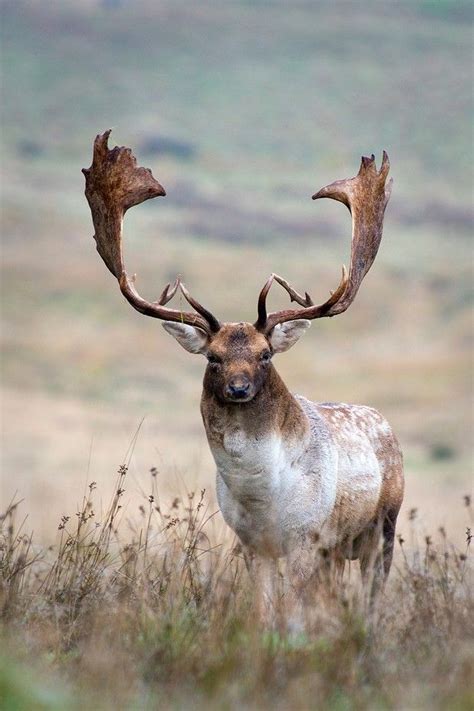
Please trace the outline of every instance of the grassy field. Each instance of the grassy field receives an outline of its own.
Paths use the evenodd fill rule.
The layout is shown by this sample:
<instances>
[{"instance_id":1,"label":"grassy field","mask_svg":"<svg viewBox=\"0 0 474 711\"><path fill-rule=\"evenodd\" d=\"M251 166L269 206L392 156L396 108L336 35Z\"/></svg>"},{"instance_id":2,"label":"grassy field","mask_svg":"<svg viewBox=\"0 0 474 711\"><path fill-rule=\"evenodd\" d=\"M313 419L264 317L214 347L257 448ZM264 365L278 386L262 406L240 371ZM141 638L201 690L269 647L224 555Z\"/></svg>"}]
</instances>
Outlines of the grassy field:
<instances>
[{"instance_id":1,"label":"grassy field","mask_svg":"<svg viewBox=\"0 0 474 711\"><path fill-rule=\"evenodd\" d=\"M76 515L61 517L58 548L42 550L16 524L20 513L13 502L1 520L0 610L4 621L0 662L0 699L3 709L201 709L216 708L335 709L470 709L474 700L472 649L474 611L472 568L468 561L471 539L470 528L461 551L450 543L442 527L434 537L420 537L416 510L411 511L409 540L398 536L399 562L384 593L373 606L368 606L354 568L341 582L311 587L296 612L283 578L275 580L272 606L261 623L256 589L249 582L238 547L232 546L211 512L205 492L184 492L167 508L160 498L159 474L152 470L148 496L142 497L140 521L123 537L122 504L128 469L120 468L111 505L99 512L94 482L90 484ZM474 518L470 501L466 499L464 517Z\"/></svg>"},{"instance_id":2,"label":"grassy field","mask_svg":"<svg viewBox=\"0 0 474 711\"><path fill-rule=\"evenodd\" d=\"M115 0L43 3L31 1L2 2L2 238L2 454L0 510L23 498L16 521L27 515L22 534L34 530L32 556L41 555L24 578L8 569L2 595L12 601L4 633L17 661L6 664L6 680L31 675L31 693L38 708L71 708L78 688L91 705L110 669L101 669L91 649L107 649L120 636L130 642L116 657L124 678L110 678L122 690L129 652L131 689L122 706L151 706L158 697L178 709L187 703L259 707L291 699L297 708L313 697L332 708L410 708L449 707L450 694L467 686L464 670L470 655L464 572L465 529L471 522L462 498L472 492L472 294L471 5L458 0L395 2L163 2ZM229 560L233 544L217 512L209 538L219 547L219 585L203 571L204 608L189 600L187 581L172 605L146 582L144 556L121 596L116 580L126 545L140 548L143 496L149 493L151 467L157 467L159 492L166 509L181 492L206 490L206 510L216 512L213 468L198 410L204 362L181 351L154 320L140 317L128 306L96 253L80 168L90 165L93 136L112 126L112 143L127 144L167 189L167 197L131 210L125 223L126 261L149 299L179 272L196 297L224 320L255 320L257 293L272 270L321 301L337 283L341 262L349 260L350 217L340 204L309 199L321 185L356 173L361 154L389 152L394 183L381 250L348 314L314 323L309 334L276 364L291 389L312 399L360 402L380 408L399 435L406 461L407 491L400 521L408 558L398 551L397 570L386 596L390 616L375 627L360 605L354 580L337 597L336 624L309 617L307 638L300 643L249 629L246 620L252 594L239 560ZM77 580L46 579L58 556L60 516L76 514L90 482L97 482L96 512L113 496L117 465L128 462L120 535L103 553L103 579L94 579L84 607L75 608ZM424 569L426 535L453 552L444 572L434 562ZM357 636L343 678L327 670L324 659L335 667L345 635ZM161 678L149 671L153 654L161 655L167 628L173 637ZM172 555L171 590L179 588L180 554ZM160 579L164 555L161 549L148 561ZM411 539L410 511L418 509L418 540ZM120 698L111 687L104 707L120 707ZM446 628L447 601L454 599L452 627ZM425 617L432 588L435 622ZM249 672L252 680L240 689L238 680ZM67 588L64 600L57 601L58 586ZM33 706L26 697L10 707ZM275 292L275 307L286 302ZM83 625L85 639L73 637ZM346 597L352 614L344 618ZM422 593L415 592L420 570ZM437 530L446 529L449 546Z\"/></svg>"}]
</instances>

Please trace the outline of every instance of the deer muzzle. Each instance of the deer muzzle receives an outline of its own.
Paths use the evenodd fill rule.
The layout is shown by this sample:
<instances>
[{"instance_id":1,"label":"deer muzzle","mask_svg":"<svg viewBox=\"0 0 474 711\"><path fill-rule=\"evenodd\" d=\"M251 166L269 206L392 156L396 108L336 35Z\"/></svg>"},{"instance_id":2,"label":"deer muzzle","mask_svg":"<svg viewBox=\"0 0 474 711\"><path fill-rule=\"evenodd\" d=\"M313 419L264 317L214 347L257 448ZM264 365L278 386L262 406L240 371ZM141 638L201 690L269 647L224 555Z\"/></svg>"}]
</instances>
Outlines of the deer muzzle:
<instances>
[{"instance_id":1,"label":"deer muzzle","mask_svg":"<svg viewBox=\"0 0 474 711\"><path fill-rule=\"evenodd\" d=\"M225 388L224 392L226 399L234 401L246 401L253 397L253 390L251 381L247 376L242 374L242 375L233 376L228 382Z\"/></svg>"}]
</instances>

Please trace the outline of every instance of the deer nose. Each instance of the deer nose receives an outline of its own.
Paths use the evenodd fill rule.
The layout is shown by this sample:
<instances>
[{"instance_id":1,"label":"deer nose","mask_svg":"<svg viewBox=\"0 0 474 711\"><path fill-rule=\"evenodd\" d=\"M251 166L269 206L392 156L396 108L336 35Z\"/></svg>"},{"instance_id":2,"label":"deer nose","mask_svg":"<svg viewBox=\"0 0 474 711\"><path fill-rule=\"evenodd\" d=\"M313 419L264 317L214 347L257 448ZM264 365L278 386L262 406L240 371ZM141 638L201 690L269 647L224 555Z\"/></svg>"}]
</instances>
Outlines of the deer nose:
<instances>
[{"instance_id":1,"label":"deer nose","mask_svg":"<svg viewBox=\"0 0 474 711\"><path fill-rule=\"evenodd\" d=\"M227 385L226 391L228 396L235 398L242 398L246 397L249 393L250 389L250 382L248 378L244 376L238 376L230 379Z\"/></svg>"}]
</instances>

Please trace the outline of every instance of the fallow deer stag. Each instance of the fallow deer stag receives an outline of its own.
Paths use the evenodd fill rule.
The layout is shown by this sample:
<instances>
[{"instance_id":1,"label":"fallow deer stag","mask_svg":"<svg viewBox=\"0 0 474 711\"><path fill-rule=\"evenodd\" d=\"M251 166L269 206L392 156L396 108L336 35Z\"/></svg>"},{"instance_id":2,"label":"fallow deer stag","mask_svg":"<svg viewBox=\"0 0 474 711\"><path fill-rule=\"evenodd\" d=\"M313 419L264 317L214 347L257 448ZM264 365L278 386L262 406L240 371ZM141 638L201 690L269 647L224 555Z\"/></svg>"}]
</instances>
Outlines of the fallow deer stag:
<instances>
[{"instance_id":1,"label":"fallow deer stag","mask_svg":"<svg viewBox=\"0 0 474 711\"><path fill-rule=\"evenodd\" d=\"M138 312L164 321L163 326L188 352L205 355L208 362L204 377L201 410L208 441L217 466L217 496L224 519L241 540L248 561L274 560L283 556L295 561L294 568L304 578L308 556L301 553L314 550L315 540L343 565L345 559L359 559L363 579L373 579L377 585L388 575L391 564L396 521L403 497L403 471L401 450L388 423L374 408L338 403L314 403L301 396L291 394L273 366L271 357L292 347L314 319L339 315L351 305L362 281L375 259L382 235L384 212L390 196L391 180L386 184L390 164L385 151L379 172L374 157L363 158L357 177L334 182L318 191L312 199L331 198L346 204L352 215L352 246L349 272L344 267L340 284L327 301L316 306L308 294L301 296L282 278L272 273L258 297L258 317L255 323L222 323L191 296L179 278L172 285L168 284L157 301L147 302L137 293L134 277L129 277L124 267L122 244L122 223L126 209L166 192L147 169L138 167L129 148L108 148L109 130L95 139L92 168L83 170L99 254L118 281L123 295ZM266 297L275 280L300 307L267 314ZM179 288L194 311L188 312L166 306Z\"/></svg>"}]
</instances>

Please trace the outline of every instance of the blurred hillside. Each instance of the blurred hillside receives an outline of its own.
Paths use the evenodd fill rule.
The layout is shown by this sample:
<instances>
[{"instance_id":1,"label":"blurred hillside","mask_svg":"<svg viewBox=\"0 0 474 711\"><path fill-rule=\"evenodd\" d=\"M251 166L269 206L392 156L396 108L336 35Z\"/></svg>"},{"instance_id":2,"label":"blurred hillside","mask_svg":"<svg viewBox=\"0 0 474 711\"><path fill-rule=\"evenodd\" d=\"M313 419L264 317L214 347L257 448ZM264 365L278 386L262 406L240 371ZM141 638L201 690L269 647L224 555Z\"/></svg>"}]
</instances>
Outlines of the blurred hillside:
<instances>
[{"instance_id":1,"label":"blurred hillside","mask_svg":"<svg viewBox=\"0 0 474 711\"><path fill-rule=\"evenodd\" d=\"M349 260L350 218L342 206L332 201L312 203L310 195L324 184L356 173L361 154L389 152L395 182L380 253L352 309L341 318L314 323L309 336L276 364L291 388L314 399L360 401L380 408L398 429L410 474L407 505L449 508L468 487L472 427L470 363L472 262L471 4L446 0L401 2L204 2L111 0L46 2L2 2L3 95L1 125L3 177L2 184L3 439L2 500L14 493L44 507L32 519L47 530L91 478L109 486L141 420L145 416L131 467L138 487L146 487L148 468L157 465L171 491L179 478L212 487L213 471L198 410L203 362L181 351L156 322L133 313L95 251L81 168L90 165L92 141L97 132L113 127L111 141L131 146L141 164L150 167L167 191L167 197L136 208L126 217L126 262L138 275L140 290L151 299L179 272L195 296L224 320L254 319L258 291L271 271L282 273L296 286L321 301L338 282L341 262ZM285 303L276 291L274 305Z\"/></svg>"}]
</instances>

